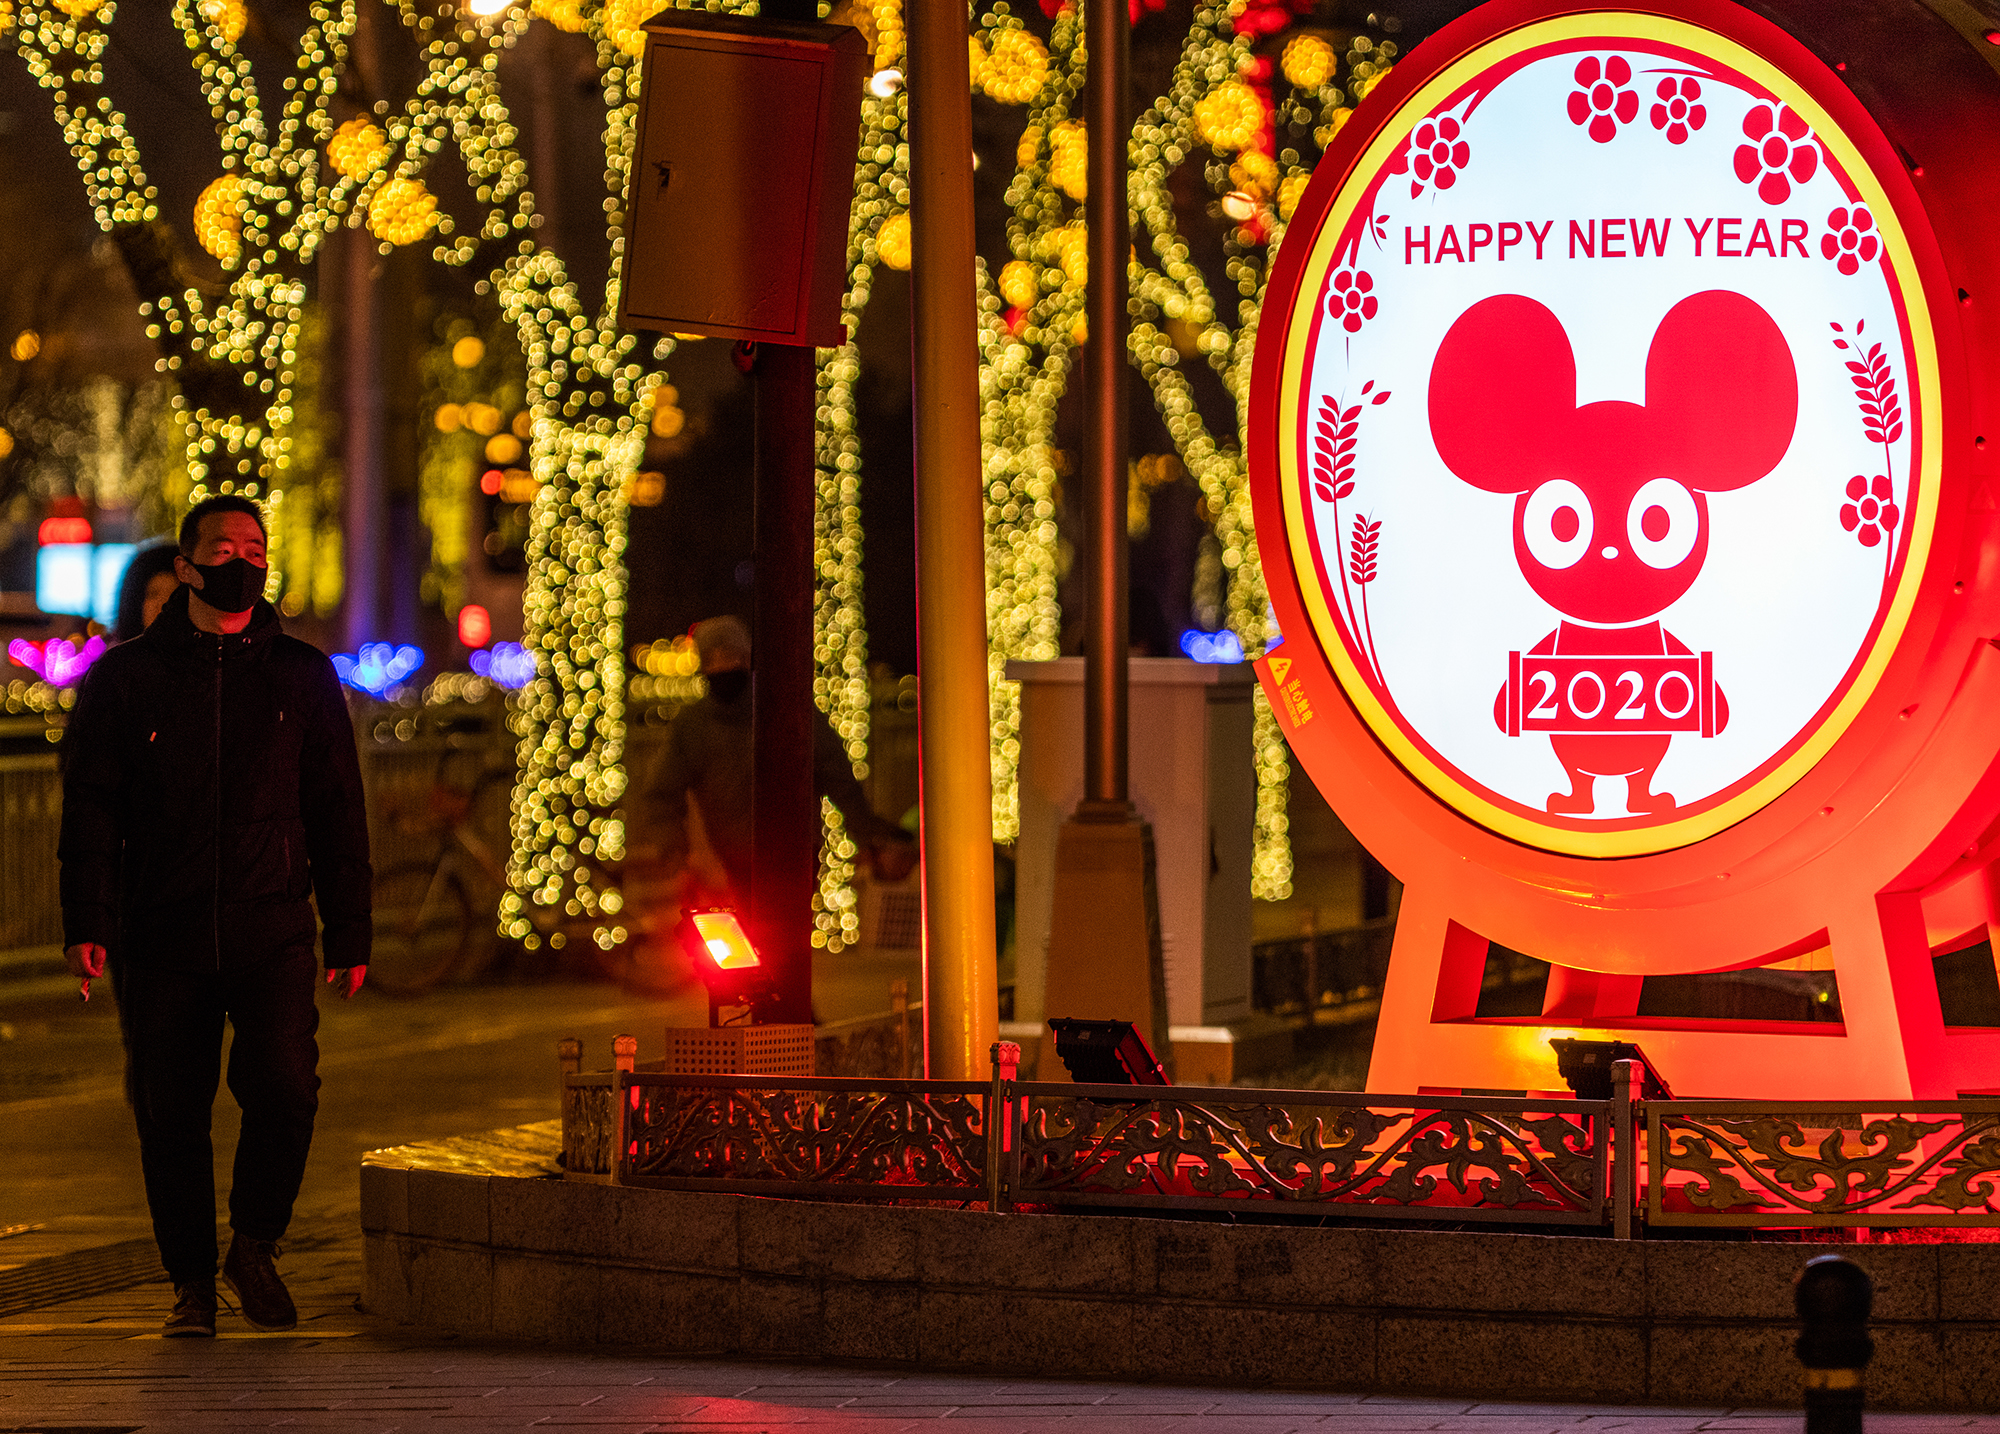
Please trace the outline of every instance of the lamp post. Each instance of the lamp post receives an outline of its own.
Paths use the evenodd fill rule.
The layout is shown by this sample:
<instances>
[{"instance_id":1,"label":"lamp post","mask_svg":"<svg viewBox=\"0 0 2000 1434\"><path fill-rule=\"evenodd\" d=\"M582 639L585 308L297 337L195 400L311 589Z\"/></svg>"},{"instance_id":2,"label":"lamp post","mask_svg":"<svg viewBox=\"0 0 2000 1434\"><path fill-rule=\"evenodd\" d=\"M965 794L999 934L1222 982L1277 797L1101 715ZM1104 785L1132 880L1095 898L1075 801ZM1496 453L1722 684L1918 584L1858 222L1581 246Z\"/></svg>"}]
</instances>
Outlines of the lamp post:
<instances>
[{"instance_id":1,"label":"lamp post","mask_svg":"<svg viewBox=\"0 0 2000 1434\"><path fill-rule=\"evenodd\" d=\"M1045 1007L1055 1017L1130 1020L1172 1071L1152 832L1128 800L1128 544L1125 519L1129 444L1127 386L1129 216L1128 179L1129 16L1124 0L1085 0L1086 46L1088 283L1085 356L1085 549L1089 600L1085 661L1084 796L1058 835Z\"/></svg>"},{"instance_id":2,"label":"lamp post","mask_svg":"<svg viewBox=\"0 0 2000 1434\"><path fill-rule=\"evenodd\" d=\"M970 95L966 81L967 14L961 5L926 0L907 8L910 84L914 433L917 495L920 673L919 742L924 941L926 1072L931 1079L975 1080L984 1072L997 1031L998 1003L993 902L982 472L979 420Z\"/></svg>"}]
</instances>

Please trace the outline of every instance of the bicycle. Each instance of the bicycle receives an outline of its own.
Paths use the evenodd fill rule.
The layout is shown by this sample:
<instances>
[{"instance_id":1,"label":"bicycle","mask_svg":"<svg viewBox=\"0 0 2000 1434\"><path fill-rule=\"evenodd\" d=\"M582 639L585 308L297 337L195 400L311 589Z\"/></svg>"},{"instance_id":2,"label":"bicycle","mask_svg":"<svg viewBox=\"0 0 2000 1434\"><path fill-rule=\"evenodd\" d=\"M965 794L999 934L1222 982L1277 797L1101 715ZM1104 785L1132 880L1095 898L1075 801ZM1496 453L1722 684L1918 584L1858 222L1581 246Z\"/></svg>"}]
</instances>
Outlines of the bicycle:
<instances>
[{"instance_id":1,"label":"bicycle","mask_svg":"<svg viewBox=\"0 0 2000 1434\"><path fill-rule=\"evenodd\" d=\"M508 887L504 863L477 829L474 818L482 797L504 782L510 789L514 776L511 744L501 748L508 759L504 766L490 759L497 753L480 720L437 721L438 759L426 789L399 802L387 797L386 823L395 837L434 837L436 844L431 856L395 859L376 874L374 885L374 941L367 983L388 996L415 997L451 979L469 979L483 973L499 954L502 943L494 920L499 895ZM457 757L477 763L471 782L447 780Z\"/></svg>"}]
</instances>

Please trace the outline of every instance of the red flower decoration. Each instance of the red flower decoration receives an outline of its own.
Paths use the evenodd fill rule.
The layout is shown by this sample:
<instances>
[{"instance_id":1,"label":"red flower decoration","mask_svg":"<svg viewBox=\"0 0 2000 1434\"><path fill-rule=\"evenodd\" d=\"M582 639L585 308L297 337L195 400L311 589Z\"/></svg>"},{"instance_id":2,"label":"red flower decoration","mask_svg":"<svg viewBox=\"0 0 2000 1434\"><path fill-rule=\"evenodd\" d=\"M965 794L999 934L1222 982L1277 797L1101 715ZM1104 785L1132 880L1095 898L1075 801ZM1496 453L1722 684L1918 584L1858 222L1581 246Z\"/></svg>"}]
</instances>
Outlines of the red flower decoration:
<instances>
[{"instance_id":1,"label":"red flower decoration","mask_svg":"<svg viewBox=\"0 0 2000 1434\"><path fill-rule=\"evenodd\" d=\"M1743 122L1743 133L1752 142L1738 147L1734 157L1734 170L1742 182L1757 185L1759 197L1772 206L1788 201L1793 183L1804 185L1817 171L1820 153L1807 124L1793 110L1781 105L1761 104L1750 109Z\"/></svg>"},{"instance_id":2,"label":"red flower decoration","mask_svg":"<svg viewBox=\"0 0 2000 1434\"><path fill-rule=\"evenodd\" d=\"M1587 55L1573 71L1579 88L1569 94L1567 105L1568 113L1574 124L1588 126L1588 133L1595 142L1606 143L1615 137L1621 125L1631 122L1637 115L1640 102L1635 91L1624 88L1632 79L1632 69L1624 57L1614 56L1601 63L1597 57Z\"/></svg>"},{"instance_id":3,"label":"red flower decoration","mask_svg":"<svg viewBox=\"0 0 2000 1434\"><path fill-rule=\"evenodd\" d=\"M1857 273L1862 264L1874 262L1882 246L1874 228L1872 216L1865 206L1856 205L1851 208L1837 207L1830 212L1827 222L1830 232L1822 237L1821 246L1823 257L1835 261L1841 273L1850 276Z\"/></svg>"},{"instance_id":4,"label":"red flower decoration","mask_svg":"<svg viewBox=\"0 0 2000 1434\"><path fill-rule=\"evenodd\" d=\"M1453 187L1460 171L1469 163L1469 145L1462 137L1462 127L1456 119L1447 117L1434 122L1427 121L1418 127L1411 139L1410 162L1415 174L1411 189L1413 199L1420 193L1425 182L1433 183L1439 191Z\"/></svg>"},{"instance_id":5,"label":"red flower decoration","mask_svg":"<svg viewBox=\"0 0 2000 1434\"><path fill-rule=\"evenodd\" d=\"M1857 474L1846 484L1846 495L1852 501L1842 506L1840 516L1843 529L1853 533L1864 547L1876 547L1895 529L1900 517L1898 506L1891 500L1893 488L1886 476L1877 475L1871 481Z\"/></svg>"},{"instance_id":6,"label":"red flower decoration","mask_svg":"<svg viewBox=\"0 0 2000 1434\"><path fill-rule=\"evenodd\" d=\"M1366 271L1342 269L1335 274L1327 301L1329 316L1340 321L1347 334L1357 333L1367 321L1375 317L1378 311L1378 299L1372 294L1373 282L1371 275Z\"/></svg>"},{"instance_id":7,"label":"red flower decoration","mask_svg":"<svg viewBox=\"0 0 2000 1434\"><path fill-rule=\"evenodd\" d=\"M1664 130L1670 143L1677 145L1686 142L1692 132L1702 129L1706 119L1706 107L1699 102L1701 92L1699 83L1691 78L1675 79L1670 77L1661 81L1657 89L1658 101L1651 106L1650 120L1656 130Z\"/></svg>"}]
</instances>

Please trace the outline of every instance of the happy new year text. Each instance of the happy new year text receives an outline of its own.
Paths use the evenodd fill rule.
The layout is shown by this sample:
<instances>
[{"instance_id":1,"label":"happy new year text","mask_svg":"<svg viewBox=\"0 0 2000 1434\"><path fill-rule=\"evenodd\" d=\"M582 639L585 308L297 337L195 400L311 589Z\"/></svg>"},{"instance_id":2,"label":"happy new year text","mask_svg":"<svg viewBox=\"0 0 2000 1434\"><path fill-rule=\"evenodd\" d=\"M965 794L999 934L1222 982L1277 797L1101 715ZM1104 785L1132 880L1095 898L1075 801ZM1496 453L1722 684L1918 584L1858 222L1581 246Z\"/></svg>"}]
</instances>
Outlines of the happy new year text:
<instances>
[{"instance_id":1,"label":"happy new year text","mask_svg":"<svg viewBox=\"0 0 2000 1434\"><path fill-rule=\"evenodd\" d=\"M1612 259L1666 257L1671 253L1699 258L1808 258L1806 242L1810 226L1803 220L1782 219L1774 230L1770 220L1712 216L1708 218L1609 218L1566 221L1566 235L1555 234L1557 221L1500 221L1459 225L1404 227L1404 264L1465 263L1565 257L1572 259Z\"/></svg>"}]
</instances>

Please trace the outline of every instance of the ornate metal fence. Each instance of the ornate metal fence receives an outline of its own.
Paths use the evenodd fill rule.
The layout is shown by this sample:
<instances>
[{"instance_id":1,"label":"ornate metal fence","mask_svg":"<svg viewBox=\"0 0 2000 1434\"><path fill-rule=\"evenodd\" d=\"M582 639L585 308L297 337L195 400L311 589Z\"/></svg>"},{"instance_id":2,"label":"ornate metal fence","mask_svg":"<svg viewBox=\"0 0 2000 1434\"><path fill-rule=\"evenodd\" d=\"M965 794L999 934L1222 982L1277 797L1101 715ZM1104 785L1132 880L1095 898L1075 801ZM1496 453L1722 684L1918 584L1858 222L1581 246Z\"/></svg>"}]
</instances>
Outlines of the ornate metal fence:
<instances>
[{"instance_id":1,"label":"ornate metal fence","mask_svg":"<svg viewBox=\"0 0 2000 1434\"><path fill-rule=\"evenodd\" d=\"M1649 1224L1727 1226L1951 1226L2000 1224L2000 1100L1968 1098L1955 1101L1849 1102L1813 1104L1725 1101L1659 1101L1642 1103L1647 1148L1646 1217Z\"/></svg>"},{"instance_id":2,"label":"ornate metal fence","mask_svg":"<svg viewBox=\"0 0 2000 1434\"><path fill-rule=\"evenodd\" d=\"M1620 1239L1652 1226L2000 1226L2000 1100L1809 1103L1631 1099L1633 1066L1616 1063L1612 1100L1510 1099L1179 1087L1086 1086L1015 1082L1012 1065L997 1065L992 1083L667 1075L634 1070L631 1037L618 1040L618 1071L580 1073L580 1048L564 1043L563 1165L570 1178L660 1187L793 1196L981 1201L995 1211L1073 1206L1247 1210L1266 1214L1410 1221L1608 1226Z\"/></svg>"},{"instance_id":3,"label":"ornate metal fence","mask_svg":"<svg viewBox=\"0 0 2000 1434\"><path fill-rule=\"evenodd\" d=\"M1079 1205L1188 1208L1254 1202L1274 1213L1599 1225L1609 1222L1611 1102L1540 1102L1172 1088L1135 1101L1131 1087L849 1079L785 1080L752 1076L672 1076L630 1071L564 1074L564 1167L571 1177L657 1187L839 1198L978 1200L995 1209Z\"/></svg>"},{"instance_id":4,"label":"ornate metal fence","mask_svg":"<svg viewBox=\"0 0 2000 1434\"><path fill-rule=\"evenodd\" d=\"M989 1201L989 1134L984 1117L990 1088L981 1083L848 1079L790 1080L750 1076L671 1076L642 1072L565 1076L564 1169L582 1178L615 1178L619 1184L779 1195Z\"/></svg>"},{"instance_id":5,"label":"ornate metal fence","mask_svg":"<svg viewBox=\"0 0 2000 1434\"><path fill-rule=\"evenodd\" d=\"M1348 1213L1376 1218L1602 1225L1607 1221L1611 1102L1498 1100L1189 1088L1150 1089L1137 1101L1132 1087L1011 1085L1013 1111L997 1203L1197 1208L1228 1202L1260 1202L1293 1214Z\"/></svg>"}]
</instances>

